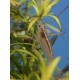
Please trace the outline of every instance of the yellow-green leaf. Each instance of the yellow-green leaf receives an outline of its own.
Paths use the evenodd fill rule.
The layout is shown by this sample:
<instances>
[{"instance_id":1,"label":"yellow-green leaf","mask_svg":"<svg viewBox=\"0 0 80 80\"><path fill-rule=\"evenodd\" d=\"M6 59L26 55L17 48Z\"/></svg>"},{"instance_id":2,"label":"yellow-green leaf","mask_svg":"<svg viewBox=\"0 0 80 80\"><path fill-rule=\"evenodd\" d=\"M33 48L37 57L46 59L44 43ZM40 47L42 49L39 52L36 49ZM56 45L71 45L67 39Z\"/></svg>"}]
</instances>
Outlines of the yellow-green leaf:
<instances>
[{"instance_id":1,"label":"yellow-green leaf","mask_svg":"<svg viewBox=\"0 0 80 80\"><path fill-rule=\"evenodd\" d=\"M20 5L20 3L16 0L10 0L10 2L14 7L15 5L15 7Z\"/></svg>"},{"instance_id":2,"label":"yellow-green leaf","mask_svg":"<svg viewBox=\"0 0 80 80\"><path fill-rule=\"evenodd\" d=\"M32 6L33 6L35 10L37 15L39 16L39 9L35 0L32 0Z\"/></svg>"},{"instance_id":3,"label":"yellow-green leaf","mask_svg":"<svg viewBox=\"0 0 80 80\"><path fill-rule=\"evenodd\" d=\"M39 10L37 6L33 4L32 6L33 6L36 12L37 16L39 16Z\"/></svg>"},{"instance_id":4,"label":"yellow-green leaf","mask_svg":"<svg viewBox=\"0 0 80 80\"><path fill-rule=\"evenodd\" d=\"M33 19L30 23L28 27L28 32L32 26L38 19L38 17L37 17Z\"/></svg>"},{"instance_id":5,"label":"yellow-green leaf","mask_svg":"<svg viewBox=\"0 0 80 80\"><path fill-rule=\"evenodd\" d=\"M62 31L62 27L60 21L57 16L50 14L48 16L52 17L57 23L61 31Z\"/></svg>"},{"instance_id":6,"label":"yellow-green leaf","mask_svg":"<svg viewBox=\"0 0 80 80\"><path fill-rule=\"evenodd\" d=\"M51 2L52 3L48 5L48 8L46 5L46 8L43 14L43 17L47 15L49 13L53 6L59 2L59 0L53 0L55 1Z\"/></svg>"},{"instance_id":7,"label":"yellow-green leaf","mask_svg":"<svg viewBox=\"0 0 80 80\"><path fill-rule=\"evenodd\" d=\"M23 52L27 54L28 54L36 59L36 58L32 53L27 50L15 49L13 51L12 49L10 55L12 55L16 52Z\"/></svg>"},{"instance_id":8,"label":"yellow-green leaf","mask_svg":"<svg viewBox=\"0 0 80 80\"><path fill-rule=\"evenodd\" d=\"M35 72L34 71L35 77L36 75L37 80L41 80L39 75Z\"/></svg>"},{"instance_id":9,"label":"yellow-green leaf","mask_svg":"<svg viewBox=\"0 0 80 80\"><path fill-rule=\"evenodd\" d=\"M42 80L50 80L55 69L57 65L60 60L60 57L57 57L56 59L52 61L52 62L47 68L45 73L45 77L43 76Z\"/></svg>"},{"instance_id":10,"label":"yellow-green leaf","mask_svg":"<svg viewBox=\"0 0 80 80\"><path fill-rule=\"evenodd\" d=\"M35 0L32 0L32 1L36 6L36 4Z\"/></svg>"},{"instance_id":11,"label":"yellow-green leaf","mask_svg":"<svg viewBox=\"0 0 80 80\"><path fill-rule=\"evenodd\" d=\"M55 27L51 25L46 23L46 25L45 23L46 27L50 28L54 31L60 34L61 35L62 34L60 30Z\"/></svg>"},{"instance_id":12,"label":"yellow-green leaf","mask_svg":"<svg viewBox=\"0 0 80 80\"><path fill-rule=\"evenodd\" d=\"M51 0L45 0L44 3L44 9L46 9L46 7L50 4ZM44 0L42 0L42 1L43 1Z\"/></svg>"}]
</instances>

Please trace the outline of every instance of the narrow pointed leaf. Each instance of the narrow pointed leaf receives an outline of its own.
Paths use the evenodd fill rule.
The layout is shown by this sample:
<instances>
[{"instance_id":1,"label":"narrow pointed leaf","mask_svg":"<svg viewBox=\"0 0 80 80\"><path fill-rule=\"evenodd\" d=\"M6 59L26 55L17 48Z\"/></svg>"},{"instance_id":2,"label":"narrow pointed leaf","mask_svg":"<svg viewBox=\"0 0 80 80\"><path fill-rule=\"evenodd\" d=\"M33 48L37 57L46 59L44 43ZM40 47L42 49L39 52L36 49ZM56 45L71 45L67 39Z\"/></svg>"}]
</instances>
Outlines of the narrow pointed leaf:
<instances>
[{"instance_id":1,"label":"narrow pointed leaf","mask_svg":"<svg viewBox=\"0 0 80 80\"><path fill-rule=\"evenodd\" d=\"M54 60L53 60L51 64L50 65L49 67L48 65L47 72L45 73L46 77L42 80L50 80L55 69L57 65L60 60L60 57L58 57Z\"/></svg>"},{"instance_id":2,"label":"narrow pointed leaf","mask_svg":"<svg viewBox=\"0 0 80 80\"><path fill-rule=\"evenodd\" d=\"M35 72L34 71L35 77L36 75L37 80L41 80L39 75Z\"/></svg>"},{"instance_id":3,"label":"narrow pointed leaf","mask_svg":"<svg viewBox=\"0 0 80 80\"><path fill-rule=\"evenodd\" d=\"M51 2L52 3L47 6L49 7L45 6L48 8L46 8L44 13L43 16L45 16L49 13L53 6L59 2L59 0L53 0L55 1Z\"/></svg>"},{"instance_id":4,"label":"narrow pointed leaf","mask_svg":"<svg viewBox=\"0 0 80 80\"><path fill-rule=\"evenodd\" d=\"M12 52L10 55L15 54L13 52L17 52L15 51L19 52L23 52L26 53L30 55L36 59L36 58L32 53L27 50L15 49L10 51Z\"/></svg>"},{"instance_id":5,"label":"narrow pointed leaf","mask_svg":"<svg viewBox=\"0 0 80 80\"><path fill-rule=\"evenodd\" d=\"M46 9L46 7L50 4L51 0L45 0L44 3L44 9Z\"/></svg>"},{"instance_id":6,"label":"narrow pointed leaf","mask_svg":"<svg viewBox=\"0 0 80 80\"><path fill-rule=\"evenodd\" d=\"M57 23L61 31L62 31L62 27L60 22L57 16L52 15L52 14L47 15L51 17L57 22Z\"/></svg>"},{"instance_id":7,"label":"narrow pointed leaf","mask_svg":"<svg viewBox=\"0 0 80 80\"><path fill-rule=\"evenodd\" d=\"M62 34L60 30L55 27L51 25L46 23L46 25L45 23L46 27L50 28L54 31L60 34Z\"/></svg>"},{"instance_id":8,"label":"narrow pointed leaf","mask_svg":"<svg viewBox=\"0 0 80 80\"><path fill-rule=\"evenodd\" d=\"M33 25L38 19L38 17L37 17L33 19L30 23L28 27L28 32L30 29Z\"/></svg>"},{"instance_id":9,"label":"narrow pointed leaf","mask_svg":"<svg viewBox=\"0 0 80 80\"><path fill-rule=\"evenodd\" d=\"M37 6L33 4L32 6L33 6L36 12L37 16L39 16L39 10Z\"/></svg>"},{"instance_id":10,"label":"narrow pointed leaf","mask_svg":"<svg viewBox=\"0 0 80 80\"><path fill-rule=\"evenodd\" d=\"M36 4L35 0L32 0L32 1L36 6Z\"/></svg>"},{"instance_id":11,"label":"narrow pointed leaf","mask_svg":"<svg viewBox=\"0 0 80 80\"><path fill-rule=\"evenodd\" d=\"M32 0L32 5L34 8L36 12L37 16L39 16L39 9L38 5L35 0Z\"/></svg>"}]
</instances>

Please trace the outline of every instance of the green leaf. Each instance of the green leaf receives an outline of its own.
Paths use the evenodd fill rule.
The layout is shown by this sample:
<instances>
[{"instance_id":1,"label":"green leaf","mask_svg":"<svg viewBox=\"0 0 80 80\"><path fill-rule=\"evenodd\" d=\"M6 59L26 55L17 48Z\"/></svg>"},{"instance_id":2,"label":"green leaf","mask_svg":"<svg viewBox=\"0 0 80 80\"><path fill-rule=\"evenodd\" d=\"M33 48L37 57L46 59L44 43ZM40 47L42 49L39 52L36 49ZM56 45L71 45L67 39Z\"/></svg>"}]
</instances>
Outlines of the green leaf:
<instances>
[{"instance_id":1,"label":"green leaf","mask_svg":"<svg viewBox=\"0 0 80 80\"><path fill-rule=\"evenodd\" d=\"M25 68L27 63L26 57L26 54L22 54L23 61L24 63Z\"/></svg>"},{"instance_id":2,"label":"green leaf","mask_svg":"<svg viewBox=\"0 0 80 80\"><path fill-rule=\"evenodd\" d=\"M58 57L54 60L53 61L50 65L47 70L48 76L48 78L50 78L54 71L57 65L60 60L60 57Z\"/></svg>"},{"instance_id":3,"label":"green leaf","mask_svg":"<svg viewBox=\"0 0 80 80\"><path fill-rule=\"evenodd\" d=\"M15 5L15 7L20 5L20 3L16 0L10 0L10 2L14 7Z\"/></svg>"},{"instance_id":4,"label":"green leaf","mask_svg":"<svg viewBox=\"0 0 80 80\"><path fill-rule=\"evenodd\" d=\"M28 27L28 32L30 29L33 25L38 19L38 17L35 17L30 23Z\"/></svg>"},{"instance_id":5,"label":"green leaf","mask_svg":"<svg viewBox=\"0 0 80 80\"><path fill-rule=\"evenodd\" d=\"M21 80L23 80L23 78L22 74L16 73L14 73L16 77L17 77Z\"/></svg>"},{"instance_id":6,"label":"green leaf","mask_svg":"<svg viewBox=\"0 0 80 80\"><path fill-rule=\"evenodd\" d=\"M29 43L19 43L17 42L15 43L10 44L10 46L20 44L24 45L23 44L29 45L33 45ZM11 54L15 53L13 52L15 51L11 52Z\"/></svg>"},{"instance_id":7,"label":"green leaf","mask_svg":"<svg viewBox=\"0 0 80 80\"><path fill-rule=\"evenodd\" d=\"M51 14L48 14L50 15L46 15L52 17L57 23L61 31L62 31L62 27L58 18L58 17Z\"/></svg>"},{"instance_id":8,"label":"green leaf","mask_svg":"<svg viewBox=\"0 0 80 80\"><path fill-rule=\"evenodd\" d=\"M35 72L34 71L35 77L36 75L37 80L41 80L39 75Z\"/></svg>"},{"instance_id":9,"label":"green leaf","mask_svg":"<svg viewBox=\"0 0 80 80\"><path fill-rule=\"evenodd\" d=\"M44 11L49 4L50 4L51 0L45 0L44 3ZM44 0L42 0L42 1L43 1Z\"/></svg>"},{"instance_id":10,"label":"green leaf","mask_svg":"<svg viewBox=\"0 0 80 80\"><path fill-rule=\"evenodd\" d=\"M16 72L15 68L16 68L21 72L23 72L23 69L18 60L20 60L18 58L20 57L17 58L13 55L11 56L10 57L12 65L13 67L14 65L14 70L13 68L14 72ZM13 73L12 72L12 74L13 74Z\"/></svg>"},{"instance_id":11,"label":"green leaf","mask_svg":"<svg viewBox=\"0 0 80 80\"><path fill-rule=\"evenodd\" d=\"M39 16L39 10L37 6L33 4L32 6L33 6L36 12L37 16Z\"/></svg>"},{"instance_id":12,"label":"green leaf","mask_svg":"<svg viewBox=\"0 0 80 80\"><path fill-rule=\"evenodd\" d=\"M45 66L45 62L44 59L38 51L39 50L34 49L34 51L36 55L40 61L41 66L45 67L43 66Z\"/></svg>"},{"instance_id":13,"label":"green leaf","mask_svg":"<svg viewBox=\"0 0 80 80\"><path fill-rule=\"evenodd\" d=\"M35 0L32 0L32 3L31 4L34 8L36 12L37 16L39 16L39 9Z\"/></svg>"},{"instance_id":14,"label":"green leaf","mask_svg":"<svg viewBox=\"0 0 80 80\"><path fill-rule=\"evenodd\" d=\"M32 53L27 50L15 49L10 51L13 52L17 52L15 51L19 52L23 52L26 53L30 55L36 59L36 58ZM11 55L15 53L11 53L10 55Z\"/></svg>"},{"instance_id":15,"label":"green leaf","mask_svg":"<svg viewBox=\"0 0 80 80\"><path fill-rule=\"evenodd\" d=\"M28 80L28 78L26 74L23 74L23 80Z\"/></svg>"},{"instance_id":16,"label":"green leaf","mask_svg":"<svg viewBox=\"0 0 80 80\"><path fill-rule=\"evenodd\" d=\"M35 0L32 0L32 2L36 5L37 5Z\"/></svg>"},{"instance_id":17,"label":"green leaf","mask_svg":"<svg viewBox=\"0 0 80 80\"><path fill-rule=\"evenodd\" d=\"M15 51L14 50L10 50L10 54L14 54Z\"/></svg>"},{"instance_id":18,"label":"green leaf","mask_svg":"<svg viewBox=\"0 0 80 80\"><path fill-rule=\"evenodd\" d=\"M46 23L46 25L45 23L46 27L50 28L54 31L60 34L62 34L60 30L55 27L51 25Z\"/></svg>"},{"instance_id":19,"label":"green leaf","mask_svg":"<svg viewBox=\"0 0 80 80\"><path fill-rule=\"evenodd\" d=\"M46 5L45 13L44 11L43 17L47 15L49 13L53 6L59 2L59 0L53 0L55 1L51 2L52 3L48 5L48 8ZM48 1L46 4L49 3Z\"/></svg>"},{"instance_id":20,"label":"green leaf","mask_svg":"<svg viewBox=\"0 0 80 80\"><path fill-rule=\"evenodd\" d=\"M24 4L26 1L27 0L20 0L20 4Z\"/></svg>"},{"instance_id":21,"label":"green leaf","mask_svg":"<svg viewBox=\"0 0 80 80\"><path fill-rule=\"evenodd\" d=\"M58 57L54 60L53 60L51 64L47 67L45 72L44 73L43 78L42 76L42 80L50 80L55 69L57 65L60 60L60 57Z\"/></svg>"}]
</instances>

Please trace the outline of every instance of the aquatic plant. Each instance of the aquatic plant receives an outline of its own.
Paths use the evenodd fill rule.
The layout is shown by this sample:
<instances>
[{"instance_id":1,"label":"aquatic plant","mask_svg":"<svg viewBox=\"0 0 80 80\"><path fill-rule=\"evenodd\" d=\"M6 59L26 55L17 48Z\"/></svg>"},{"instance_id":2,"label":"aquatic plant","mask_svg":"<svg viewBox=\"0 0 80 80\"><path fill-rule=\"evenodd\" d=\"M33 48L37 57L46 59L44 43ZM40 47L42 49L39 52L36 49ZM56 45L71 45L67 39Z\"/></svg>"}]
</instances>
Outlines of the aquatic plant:
<instances>
[{"instance_id":1,"label":"aquatic plant","mask_svg":"<svg viewBox=\"0 0 80 80\"><path fill-rule=\"evenodd\" d=\"M13 80L55 80L54 76L53 75L55 71L55 70L60 71L59 69L56 69L58 64L60 60L60 57L54 58L50 61L49 62L50 57L48 56L45 57L44 54L47 54L51 56L49 53L51 51L50 47L51 48L58 36L60 35L64 35L62 33L62 27L60 21L57 16L55 16L52 12L51 14L51 9L60 1L58 0L18 0L10 0L10 19L11 30L10 35L10 68L10 79ZM56 26L51 25L47 22L44 22L43 19L50 17L53 19L52 21L54 22L54 19L58 25L59 28L54 27ZM49 30L47 30L47 27L52 30L59 34L58 35L54 34ZM40 34L40 29L42 33L43 31L43 35ZM59 75L56 79L60 79ZM37 27L41 26L41 29ZM53 38L51 39L51 41L49 37ZM67 79L66 79L64 80L69 80ZM44 29L46 30L41 30Z\"/></svg>"}]
</instances>

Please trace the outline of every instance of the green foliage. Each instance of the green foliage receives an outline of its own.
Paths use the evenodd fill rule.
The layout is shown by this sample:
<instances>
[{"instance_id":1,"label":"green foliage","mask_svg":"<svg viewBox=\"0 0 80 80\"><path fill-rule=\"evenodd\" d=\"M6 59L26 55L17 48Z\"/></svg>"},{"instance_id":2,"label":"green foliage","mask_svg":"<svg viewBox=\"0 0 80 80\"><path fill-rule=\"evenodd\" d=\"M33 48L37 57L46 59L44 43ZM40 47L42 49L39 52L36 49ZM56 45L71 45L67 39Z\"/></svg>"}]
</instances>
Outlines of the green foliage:
<instances>
[{"instance_id":1,"label":"green foliage","mask_svg":"<svg viewBox=\"0 0 80 80\"><path fill-rule=\"evenodd\" d=\"M50 1L42 0L37 1L35 0L31 0L31 2L30 3L35 10L36 11L36 15L34 19L34 20L31 21L28 28L28 32L30 29L31 28L32 28L34 23L38 21L38 20L42 20L44 18L48 16L53 18L57 23L60 28L60 31L62 31L62 29L59 19L58 20L57 16L51 14L51 12L50 12L53 6L55 6L55 4L56 4L60 1L58 0L53 0L55 1L48 0ZM47 8L47 9L46 10L46 8ZM50 27L49 26L49 28L50 28Z\"/></svg>"},{"instance_id":2,"label":"green foliage","mask_svg":"<svg viewBox=\"0 0 80 80\"><path fill-rule=\"evenodd\" d=\"M40 48L40 44L38 44L35 37L34 38L34 34L36 34L37 30L37 26L36 26L40 20L43 24L42 19L48 16L53 18L55 20L59 27L59 29L58 29L54 26L49 25L51 24L44 23L45 26L47 27L47 26L51 29L60 34L62 34L62 28L59 20L57 16L54 15L50 12L52 8L53 7L60 1L58 0L18 0L20 1L16 0L10 0L10 6L11 4L10 8L11 24L10 42L10 63L11 61L10 70L10 79L13 80L54 80L54 76L53 75L57 66L58 62L60 61L60 57L58 57L55 59L50 63L48 61L44 56L43 50ZM33 8L34 8L34 9L36 13L36 15L29 14ZM53 39L52 44L54 41Z\"/></svg>"}]
</instances>

